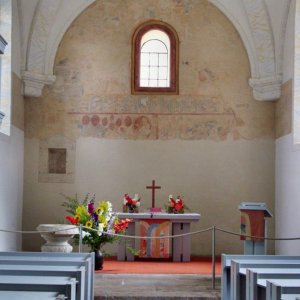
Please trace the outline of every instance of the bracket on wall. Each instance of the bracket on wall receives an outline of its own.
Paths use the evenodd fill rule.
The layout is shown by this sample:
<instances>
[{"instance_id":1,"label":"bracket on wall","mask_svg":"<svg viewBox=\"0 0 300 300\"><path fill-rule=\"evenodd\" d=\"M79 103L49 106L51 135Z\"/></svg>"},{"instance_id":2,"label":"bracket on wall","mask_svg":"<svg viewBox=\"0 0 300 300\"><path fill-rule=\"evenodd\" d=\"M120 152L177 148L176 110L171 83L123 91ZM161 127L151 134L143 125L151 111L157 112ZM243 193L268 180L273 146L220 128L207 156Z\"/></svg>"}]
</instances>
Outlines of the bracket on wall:
<instances>
[{"instance_id":1,"label":"bracket on wall","mask_svg":"<svg viewBox=\"0 0 300 300\"><path fill-rule=\"evenodd\" d=\"M281 95L282 80L282 76L277 75L279 76L272 77L260 78L250 78L249 81L249 85L252 87L253 91L253 95L256 100L265 101L271 101L279 99Z\"/></svg>"},{"instance_id":2,"label":"bracket on wall","mask_svg":"<svg viewBox=\"0 0 300 300\"><path fill-rule=\"evenodd\" d=\"M30 97L40 97L42 93L43 87L46 85L50 85L54 83L56 78L56 76L51 74L41 74L33 72L25 71L24 70L22 77L22 78L24 82L24 95Z\"/></svg>"}]
</instances>

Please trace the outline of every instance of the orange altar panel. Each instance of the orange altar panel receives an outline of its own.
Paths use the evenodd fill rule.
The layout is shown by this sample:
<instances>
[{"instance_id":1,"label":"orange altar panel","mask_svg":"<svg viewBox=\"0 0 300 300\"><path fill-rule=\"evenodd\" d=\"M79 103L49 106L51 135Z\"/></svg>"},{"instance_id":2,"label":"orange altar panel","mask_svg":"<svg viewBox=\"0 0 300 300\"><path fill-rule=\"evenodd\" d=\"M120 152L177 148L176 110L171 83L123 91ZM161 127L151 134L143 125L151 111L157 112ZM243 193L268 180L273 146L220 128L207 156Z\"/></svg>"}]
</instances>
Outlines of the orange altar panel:
<instances>
[{"instance_id":1,"label":"orange altar panel","mask_svg":"<svg viewBox=\"0 0 300 300\"><path fill-rule=\"evenodd\" d=\"M155 239L140 239L140 246L139 257L146 258L169 258L170 254L170 247L169 238L162 238L170 235L170 221L153 219L145 220L140 220L140 236L145 237L162 237Z\"/></svg>"}]
</instances>

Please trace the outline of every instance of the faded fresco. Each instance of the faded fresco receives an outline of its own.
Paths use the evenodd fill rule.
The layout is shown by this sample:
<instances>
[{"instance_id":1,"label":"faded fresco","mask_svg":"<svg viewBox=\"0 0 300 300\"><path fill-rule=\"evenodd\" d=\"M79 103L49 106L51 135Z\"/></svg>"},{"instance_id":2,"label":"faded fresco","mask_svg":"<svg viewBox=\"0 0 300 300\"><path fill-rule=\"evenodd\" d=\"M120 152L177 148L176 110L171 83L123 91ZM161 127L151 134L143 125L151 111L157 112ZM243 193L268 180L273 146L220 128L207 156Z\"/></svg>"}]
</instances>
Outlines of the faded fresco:
<instances>
[{"instance_id":1,"label":"faded fresco","mask_svg":"<svg viewBox=\"0 0 300 300\"><path fill-rule=\"evenodd\" d=\"M276 112L275 116L276 124L276 138L279 138L283 136L291 133L292 127L292 80L289 80L282 85L282 91L280 99L276 102Z\"/></svg>"},{"instance_id":2,"label":"faded fresco","mask_svg":"<svg viewBox=\"0 0 300 300\"><path fill-rule=\"evenodd\" d=\"M124 0L110 1L97 1L77 18L64 36L57 53L55 67L56 83L51 87L45 88L41 99L27 99L25 107L26 129L26 136L30 138L47 139L52 136L62 135L75 140L81 136L106 139L161 140L179 139L184 140L208 140L221 141L229 139L244 139L248 140L265 137L274 137L274 103L264 103L253 100L248 82L249 74L249 64L245 49L237 32L223 14L206 1L150 0L145 10L144 1ZM157 19L172 24L180 38L179 95L130 95L131 56L131 39L134 29L141 23L149 19Z\"/></svg>"}]
</instances>

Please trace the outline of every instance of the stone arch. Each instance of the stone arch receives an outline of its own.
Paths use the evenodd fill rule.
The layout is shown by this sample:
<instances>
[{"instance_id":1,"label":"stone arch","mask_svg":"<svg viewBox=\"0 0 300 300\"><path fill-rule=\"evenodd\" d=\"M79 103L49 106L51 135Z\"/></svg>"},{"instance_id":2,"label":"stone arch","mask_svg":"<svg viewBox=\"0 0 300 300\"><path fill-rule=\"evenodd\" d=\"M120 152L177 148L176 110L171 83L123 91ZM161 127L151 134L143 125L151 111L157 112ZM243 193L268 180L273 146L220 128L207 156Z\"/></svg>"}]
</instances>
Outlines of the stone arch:
<instances>
[{"instance_id":1,"label":"stone arch","mask_svg":"<svg viewBox=\"0 0 300 300\"><path fill-rule=\"evenodd\" d=\"M26 69L23 73L24 89L24 95L27 96L39 97L41 95L44 85L51 84L55 81L55 77L53 74L54 61L56 52L62 37L76 17L87 7L92 4L95 0L73 0L71 8L67 1L59 0L39 0L35 13L31 28L31 33L28 43L26 65Z\"/></svg>"},{"instance_id":2,"label":"stone arch","mask_svg":"<svg viewBox=\"0 0 300 300\"><path fill-rule=\"evenodd\" d=\"M276 59L282 59L282 52L280 57L276 57L271 23L263 0L246 0L240 1L214 0L208 0L224 13L232 23L238 32L245 46L249 59L251 73L251 77L248 82L253 89L254 97L258 100L273 100L280 97L282 79L281 76L281 69L278 70L278 62L276 65ZM58 46L65 32L76 17L87 7L92 4L96 0L73 0L72 7L68 6L68 1L58 0L39 0L32 27L31 35L28 45L26 70L23 74L23 78L25 85L24 96L33 96L37 97L41 95L42 89L45 84L52 84L55 80L53 73L53 69L55 56Z\"/></svg>"},{"instance_id":3,"label":"stone arch","mask_svg":"<svg viewBox=\"0 0 300 300\"><path fill-rule=\"evenodd\" d=\"M275 49L273 33L269 16L267 12L267 9L263 0L242 0L240 9L244 12L245 16L244 16L245 21L242 25L241 21L243 17L241 14L236 15L233 12L232 6L236 6L236 3L231 3L220 0L208 0L221 10L225 14L235 27L239 33L246 49L249 60L251 72L251 77L248 84L252 87L254 98L258 100L274 100L279 98L281 93L281 87L282 81L281 68L278 68L278 63L275 62L282 59L282 50L276 58L275 54ZM284 18L286 19L288 15L284 14ZM289 4L287 1L286 5L288 8Z\"/></svg>"}]
</instances>

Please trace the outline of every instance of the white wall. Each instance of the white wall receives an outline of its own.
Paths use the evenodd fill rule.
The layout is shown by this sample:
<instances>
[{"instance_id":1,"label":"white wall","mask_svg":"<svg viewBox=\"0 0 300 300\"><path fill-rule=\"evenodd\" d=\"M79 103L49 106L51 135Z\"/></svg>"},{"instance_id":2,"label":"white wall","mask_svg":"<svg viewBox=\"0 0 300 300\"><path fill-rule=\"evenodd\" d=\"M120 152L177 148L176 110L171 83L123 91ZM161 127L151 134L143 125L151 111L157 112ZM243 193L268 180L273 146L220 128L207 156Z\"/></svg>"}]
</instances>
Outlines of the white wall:
<instances>
[{"instance_id":1,"label":"white wall","mask_svg":"<svg viewBox=\"0 0 300 300\"><path fill-rule=\"evenodd\" d=\"M276 205L275 203L276 211L276 224L275 229L277 238L300 237L300 220L299 216L300 208L300 186L299 182L300 174L300 151L294 151L292 144L292 134L279 138L276 142ZM280 241L276 242L276 254L295 255L299 255L300 245L300 240L296 241Z\"/></svg>"},{"instance_id":2,"label":"white wall","mask_svg":"<svg viewBox=\"0 0 300 300\"><path fill-rule=\"evenodd\" d=\"M0 229L8 230L20 230L22 222L22 209L23 187L23 180L24 132L13 126L11 127L11 135L7 136L0 133ZM0 232L0 251L6 251L21 250L21 236L17 234L6 233Z\"/></svg>"},{"instance_id":3,"label":"white wall","mask_svg":"<svg viewBox=\"0 0 300 300\"><path fill-rule=\"evenodd\" d=\"M239 232L240 222L239 204L243 201L250 202L266 202L269 209L273 212L274 186L274 139L249 141L224 141L219 143L211 141L141 141L119 140L102 140L95 138L79 138L76 143L76 165L75 182L71 184L53 183L38 183L39 148L40 144L38 140L25 138L25 154L24 217L23 225L25 230L34 230L40 223L59 223L64 221L65 209L61 205L64 199L60 194L72 196L77 192L80 199L88 192L96 195L97 201L108 200L112 202L115 211L121 211L124 192L133 195L137 193L142 197L141 211L147 210L151 205L151 191L146 189L153 179L162 187L156 194L156 206L164 208L170 194L183 196L190 211L202 213L200 221L192 225L192 231L203 229L215 225L221 228ZM217 253L242 253L243 244L239 237L218 233L217 238ZM211 232L200 235L192 236L192 255L211 255ZM43 241L39 236L25 236L23 242L25 251L38 251ZM269 224L270 235L274 236L272 219ZM268 249L272 250L274 244L270 243Z\"/></svg>"},{"instance_id":4,"label":"white wall","mask_svg":"<svg viewBox=\"0 0 300 300\"><path fill-rule=\"evenodd\" d=\"M276 200L275 204L276 210L276 225L275 229L277 238L300 237L300 220L299 216L300 208L300 184L299 180L300 176L300 151L293 144L293 138L291 133L276 140L276 165L275 163L276 175L276 187L275 196ZM287 27L285 43L284 58L284 70L283 77L285 82L293 77L294 38L294 13L295 9L293 1L290 11ZM278 241L276 244L276 254L298 255L300 248L300 241Z\"/></svg>"},{"instance_id":5,"label":"white wall","mask_svg":"<svg viewBox=\"0 0 300 300\"><path fill-rule=\"evenodd\" d=\"M0 229L21 230L22 220L23 185L23 170L24 148L24 131L12 125L11 128L10 136L0 133ZM13 19L12 42L13 45L12 60L15 61L13 65L13 72L17 75L19 74L20 62L20 48L19 27L17 9L17 1L13 0ZM17 250L21 250L21 242L22 236L19 234L15 234L0 232L0 251Z\"/></svg>"}]
</instances>

